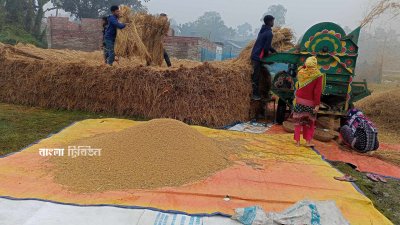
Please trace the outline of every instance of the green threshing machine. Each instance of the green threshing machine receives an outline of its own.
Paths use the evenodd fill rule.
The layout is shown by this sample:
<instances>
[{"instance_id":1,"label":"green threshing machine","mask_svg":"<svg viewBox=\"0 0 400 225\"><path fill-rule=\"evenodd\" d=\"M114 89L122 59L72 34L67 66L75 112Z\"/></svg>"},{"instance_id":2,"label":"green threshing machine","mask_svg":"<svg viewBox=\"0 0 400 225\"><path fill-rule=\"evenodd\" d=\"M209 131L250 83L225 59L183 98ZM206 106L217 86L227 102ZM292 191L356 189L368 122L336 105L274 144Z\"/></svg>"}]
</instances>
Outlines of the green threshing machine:
<instances>
[{"instance_id":1,"label":"green threshing machine","mask_svg":"<svg viewBox=\"0 0 400 225\"><path fill-rule=\"evenodd\" d=\"M272 65L270 67L271 73L275 75L273 79L271 89L273 93L279 97L276 119L278 123L282 123L285 119L285 115L287 107L291 108L294 97L295 85L298 66L303 66L306 59L311 56L316 56L321 67L321 72L325 73L327 78L327 84L321 100L322 105L320 114L323 114L335 117L341 117L345 115L348 109L353 107L353 103L370 95L366 82L354 82L355 70L358 54L358 43L361 27L359 27L349 34L346 34L344 30L337 24L329 22L324 22L312 26L303 36L296 47L288 51L271 55L263 59L264 63ZM280 70L272 69L274 65L281 65Z\"/></svg>"}]
</instances>

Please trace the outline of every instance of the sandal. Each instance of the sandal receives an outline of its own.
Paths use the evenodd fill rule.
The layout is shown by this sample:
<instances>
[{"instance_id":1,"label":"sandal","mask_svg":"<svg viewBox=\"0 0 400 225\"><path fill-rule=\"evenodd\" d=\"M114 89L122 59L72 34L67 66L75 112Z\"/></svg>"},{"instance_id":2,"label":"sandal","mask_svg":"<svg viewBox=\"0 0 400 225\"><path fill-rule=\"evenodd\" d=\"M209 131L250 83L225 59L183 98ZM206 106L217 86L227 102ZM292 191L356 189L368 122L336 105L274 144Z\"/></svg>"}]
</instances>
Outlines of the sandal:
<instances>
[{"instance_id":1,"label":"sandal","mask_svg":"<svg viewBox=\"0 0 400 225\"><path fill-rule=\"evenodd\" d=\"M387 183L387 182L386 178L380 175L368 173L366 175L368 179L369 179L375 182L380 182Z\"/></svg>"},{"instance_id":2,"label":"sandal","mask_svg":"<svg viewBox=\"0 0 400 225\"><path fill-rule=\"evenodd\" d=\"M379 180L374 174L368 173L367 172L366 177L372 181L377 182L379 182Z\"/></svg>"},{"instance_id":3,"label":"sandal","mask_svg":"<svg viewBox=\"0 0 400 225\"><path fill-rule=\"evenodd\" d=\"M357 179L352 177L353 176L347 175L342 176L344 177L334 177L335 180L347 182L353 182L357 181Z\"/></svg>"}]
</instances>

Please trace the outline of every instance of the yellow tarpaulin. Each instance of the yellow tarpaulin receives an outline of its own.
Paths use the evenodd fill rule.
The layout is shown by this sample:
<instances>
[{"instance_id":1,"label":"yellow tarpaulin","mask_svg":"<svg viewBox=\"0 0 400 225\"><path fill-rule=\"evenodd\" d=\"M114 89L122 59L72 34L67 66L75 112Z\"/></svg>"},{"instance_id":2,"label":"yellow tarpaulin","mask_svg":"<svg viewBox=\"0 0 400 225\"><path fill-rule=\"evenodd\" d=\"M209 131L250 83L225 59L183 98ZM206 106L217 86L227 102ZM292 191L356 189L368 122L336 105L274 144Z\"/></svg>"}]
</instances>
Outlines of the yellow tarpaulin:
<instances>
[{"instance_id":1,"label":"yellow tarpaulin","mask_svg":"<svg viewBox=\"0 0 400 225\"><path fill-rule=\"evenodd\" d=\"M393 224L375 208L370 200L359 192L351 183L340 182L333 179L334 176L342 176L342 174L321 159L319 155L309 148L296 148L292 141L292 135L283 134L269 135L265 134L259 135L219 130L215 130L202 127L193 127L205 135L217 139L238 143L247 149L237 157L238 161L235 165L217 173L202 181L180 187L151 190L131 190L84 194L70 192L55 182L49 172L49 166L46 158L39 155L39 149L51 146L65 146L82 138L110 132L116 132L139 123L130 120L110 119L81 121L46 139L16 154L0 159L0 196L5 196L22 199L40 199L50 201L83 205L96 205L101 204L131 206L168 210L193 214L208 214L221 213L231 216L236 208L260 205L267 211L281 211L301 200L334 200L347 220L354 225L364 225L371 224L380 225ZM230 195L231 201L223 201L226 195Z\"/></svg>"}]
</instances>

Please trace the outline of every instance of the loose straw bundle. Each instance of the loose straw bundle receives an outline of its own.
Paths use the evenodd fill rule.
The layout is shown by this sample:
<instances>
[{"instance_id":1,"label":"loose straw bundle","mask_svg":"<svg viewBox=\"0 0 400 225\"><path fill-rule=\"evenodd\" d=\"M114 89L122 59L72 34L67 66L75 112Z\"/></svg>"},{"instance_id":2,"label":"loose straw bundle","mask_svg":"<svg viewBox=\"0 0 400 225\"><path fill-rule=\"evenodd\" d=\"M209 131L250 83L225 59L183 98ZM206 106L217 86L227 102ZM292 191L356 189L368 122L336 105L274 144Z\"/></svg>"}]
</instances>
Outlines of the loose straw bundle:
<instances>
[{"instance_id":1,"label":"loose straw bundle","mask_svg":"<svg viewBox=\"0 0 400 225\"><path fill-rule=\"evenodd\" d=\"M135 23L135 18L131 9L127 6L121 6L120 9L121 14L120 21L121 22L127 25L124 29L117 31L117 35L115 49L116 55L122 57L130 58L136 56L146 60L147 64L151 63L152 59L138 32Z\"/></svg>"},{"instance_id":2,"label":"loose straw bundle","mask_svg":"<svg viewBox=\"0 0 400 225\"><path fill-rule=\"evenodd\" d=\"M361 25L361 27L363 27L371 23L381 15L387 11L388 10L392 10L393 16L394 17L398 16L400 13L400 2L397 0L381 0L373 7L366 17L362 20Z\"/></svg>"},{"instance_id":3,"label":"loose straw bundle","mask_svg":"<svg viewBox=\"0 0 400 225\"><path fill-rule=\"evenodd\" d=\"M278 52L287 51L294 47L295 45L293 44L294 40L294 35L293 31L289 28L274 27L276 28L273 28L274 39L273 37L272 45ZM251 53L255 43L255 41L252 41L244 48L236 60L235 58L236 63L237 62L243 62L249 64L251 64Z\"/></svg>"},{"instance_id":4,"label":"loose straw bundle","mask_svg":"<svg viewBox=\"0 0 400 225\"><path fill-rule=\"evenodd\" d=\"M134 16L135 20L135 24L138 31L140 37L147 49L153 60L153 64L161 66L163 61L163 52L164 48L163 43L163 39L168 33L170 25L168 21L167 17L150 15L146 13L139 13Z\"/></svg>"}]
</instances>

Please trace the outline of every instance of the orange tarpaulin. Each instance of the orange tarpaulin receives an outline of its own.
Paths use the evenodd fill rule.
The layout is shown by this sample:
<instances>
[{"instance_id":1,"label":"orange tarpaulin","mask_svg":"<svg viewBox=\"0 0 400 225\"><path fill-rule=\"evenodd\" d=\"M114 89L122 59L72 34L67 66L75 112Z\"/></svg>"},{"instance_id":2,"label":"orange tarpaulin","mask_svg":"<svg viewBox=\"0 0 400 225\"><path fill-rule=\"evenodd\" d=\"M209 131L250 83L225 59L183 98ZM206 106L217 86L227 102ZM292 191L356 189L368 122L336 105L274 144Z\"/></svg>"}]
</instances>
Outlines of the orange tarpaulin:
<instances>
[{"instance_id":1,"label":"orange tarpaulin","mask_svg":"<svg viewBox=\"0 0 400 225\"><path fill-rule=\"evenodd\" d=\"M315 200L334 200L346 218L352 224L376 224L383 225L392 223L374 208L370 200L358 192L352 184L336 181L333 177L342 175L313 151L307 148L297 148L292 144L291 135L286 134L276 135L258 135L216 130L200 127L193 127L208 137L222 140L231 140L241 143L247 150L237 156L238 162L233 166L217 173L207 179L180 187L164 188L153 190L135 190L113 191L101 193L73 193L54 182L49 170L47 159L39 155L39 149L55 146L64 146L83 137L88 137L109 132L115 132L133 126L138 123L130 120L105 119L101 120L85 120L67 128L61 132L30 147L19 153L0 159L0 195L21 199L32 198L63 203L69 203L85 205L94 205L103 204L142 207L204 215L218 213L232 215L235 208L260 205L267 211L282 211L297 202L304 199ZM226 195L230 196L230 201L223 200Z\"/></svg>"},{"instance_id":2,"label":"orange tarpaulin","mask_svg":"<svg viewBox=\"0 0 400 225\"><path fill-rule=\"evenodd\" d=\"M397 166L388 162L386 162L372 155L358 153L354 151L351 152L342 150L335 142L324 143L322 142L316 142L316 149L322 156L331 161L339 161L343 162L350 163L356 166L359 171L364 172L368 172L378 174L395 178L400 179L400 167ZM381 144L379 151L400 151L400 146L396 145ZM273 128L266 132L270 135L278 134L282 134L286 133L281 126L273 126Z\"/></svg>"}]
</instances>

